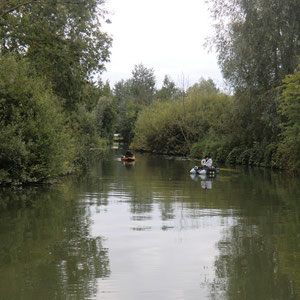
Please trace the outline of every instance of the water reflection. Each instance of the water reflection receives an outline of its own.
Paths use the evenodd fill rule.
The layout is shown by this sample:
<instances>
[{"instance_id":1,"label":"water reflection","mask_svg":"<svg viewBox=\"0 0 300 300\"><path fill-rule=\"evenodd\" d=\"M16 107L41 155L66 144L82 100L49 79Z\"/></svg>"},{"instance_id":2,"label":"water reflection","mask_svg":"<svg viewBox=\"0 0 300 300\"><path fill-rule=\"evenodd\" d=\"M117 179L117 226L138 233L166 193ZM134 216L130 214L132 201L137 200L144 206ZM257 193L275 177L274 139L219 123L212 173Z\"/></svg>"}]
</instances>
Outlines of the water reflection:
<instances>
[{"instance_id":1,"label":"water reflection","mask_svg":"<svg viewBox=\"0 0 300 300\"><path fill-rule=\"evenodd\" d=\"M96 294L97 288L96 282L98 278L107 278L110 274L108 250L104 245L105 241L102 236L92 237L89 232L91 224L90 212L87 207L81 205L70 191L64 191L54 188L30 188L12 192L2 191L1 200L2 211L0 215L0 295L5 295L5 299L65 299L69 298L76 299L86 299ZM12 209L17 203L18 209Z\"/></svg>"},{"instance_id":2,"label":"water reflection","mask_svg":"<svg viewBox=\"0 0 300 300\"><path fill-rule=\"evenodd\" d=\"M191 174L190 175L191 179L195 181L200 181L202 189L212 189L212 180L213 180L212 178L205 175Z\"/></svg>"},{"instance_id":3,"label":"water reflection","mask_svg":"<svg viewBox=\"0 0 300 300\"><path fill-rule=\"evenodd\" d=\"M0 197L0 294L9 299L162 299L298 299L300 294L300 207L299 202L300 188L297 180L268 171L255 169L221 170L216 178L191 178L189 171L194 162L176 158L139 154L134 165L123 165L119 159L121 151L115 149L100 161L96 161L86 175L73 178L69 177L59 186L48 188L36 188L13 191L2 191Z\"/></svg>"},{"instance_id":4,"label":"water reflection","mask_svg":"<svg viewBox=\"0 0 300 300\"><path fill-rule=\"evenodd\" d=\"M236 224L225 229L222 237L217 245L220 253L215 262L216 276L211 285L211 299L299 299L300 295L300 224L299 188L296 178L281 177L273 178L266 174L261 174L265 177L263 181L261 176L255 180L248 178L248 194L241 195L242 213ZM251 172L255 177L260 174Z\"/></svg>"},{"instance_id":5,"label":"water reflection","mask_svg":"<svg viewBox=\"0 0 300 300\"><path fill-rule=\"evenodd\" d=\"M129 168L135 165L136 161L122 161L121 159L121 163L126 167Z\"/></svg>"}]
</instances>

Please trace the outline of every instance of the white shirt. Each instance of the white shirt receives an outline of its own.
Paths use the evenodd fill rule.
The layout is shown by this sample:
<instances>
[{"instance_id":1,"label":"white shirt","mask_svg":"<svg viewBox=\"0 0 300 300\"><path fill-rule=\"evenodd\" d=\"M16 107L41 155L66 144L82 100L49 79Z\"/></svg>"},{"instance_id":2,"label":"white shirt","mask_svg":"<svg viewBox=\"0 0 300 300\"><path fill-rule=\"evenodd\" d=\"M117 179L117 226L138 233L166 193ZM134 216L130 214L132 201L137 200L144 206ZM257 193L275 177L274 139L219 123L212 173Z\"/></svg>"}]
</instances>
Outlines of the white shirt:
<instances>
[{"instance_id":1,"label":"white shirt","mask_svg":"<svg viewBox=\"0 0 300 300\"><path fill-rule=\"evenodd\" d=\"M205 166L207 166L209 168L213 167L212 166L212 159L210 158L205 162Z\"/></svg>"}]
</instances>

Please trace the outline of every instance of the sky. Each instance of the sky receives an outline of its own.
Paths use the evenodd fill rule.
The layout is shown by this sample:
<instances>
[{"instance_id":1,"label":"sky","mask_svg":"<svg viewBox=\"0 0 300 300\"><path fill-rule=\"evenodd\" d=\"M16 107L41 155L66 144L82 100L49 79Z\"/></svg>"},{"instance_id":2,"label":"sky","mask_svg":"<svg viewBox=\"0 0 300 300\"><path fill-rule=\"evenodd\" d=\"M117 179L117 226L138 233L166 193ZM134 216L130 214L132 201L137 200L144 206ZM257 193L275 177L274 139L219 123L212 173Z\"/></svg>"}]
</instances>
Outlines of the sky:
<instances>
[{"instance_id":1,"label":"sky","mask_svg":"<svg viewBox=\"0 0 300 300\"><path fill-rule=\"evenodd\" d=\"M213 34L212 25L213 21L208 10L208 7L204 0L106 0L106 8L110 13L109 18L112 23L103 25L104 30L112 36L113 44L111 51L110 63L105 64L107 71L101 76L104 81L108 80L112 86L121 79L125 80L131 78L134 66L141 63L147 68L153 68L158 89L161 85L166 74L181 88L190 86L199 81L201 77L205 79L212 78L219 88L223 86L223 81L215 53L209 53L209 49L204 47L205 40Z\"/></svg>"}]
</instances>

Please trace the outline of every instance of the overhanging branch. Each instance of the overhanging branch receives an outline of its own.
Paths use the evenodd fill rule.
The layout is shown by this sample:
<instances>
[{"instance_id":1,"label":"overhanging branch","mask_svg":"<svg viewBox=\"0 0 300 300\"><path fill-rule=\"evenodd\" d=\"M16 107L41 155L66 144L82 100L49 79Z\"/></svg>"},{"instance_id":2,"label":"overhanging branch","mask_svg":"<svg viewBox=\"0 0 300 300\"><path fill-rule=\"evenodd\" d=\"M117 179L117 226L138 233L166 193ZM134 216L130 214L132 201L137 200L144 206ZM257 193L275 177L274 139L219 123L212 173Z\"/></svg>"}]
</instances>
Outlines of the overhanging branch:
<instances>
[{"instance_id":1,"label":"overhanging branch","mask_svg":"<svg viewBox=\"0 0 300 300\"><path fill-rule=\"evenodd\" d=\"M17 5L8 9L0 14L0 17L3 17L8 14L14 11L23 6L25 6L32 3L37 3L41 1L25 1L27 2L20 3Z\"/></svg>"}]
</instances>

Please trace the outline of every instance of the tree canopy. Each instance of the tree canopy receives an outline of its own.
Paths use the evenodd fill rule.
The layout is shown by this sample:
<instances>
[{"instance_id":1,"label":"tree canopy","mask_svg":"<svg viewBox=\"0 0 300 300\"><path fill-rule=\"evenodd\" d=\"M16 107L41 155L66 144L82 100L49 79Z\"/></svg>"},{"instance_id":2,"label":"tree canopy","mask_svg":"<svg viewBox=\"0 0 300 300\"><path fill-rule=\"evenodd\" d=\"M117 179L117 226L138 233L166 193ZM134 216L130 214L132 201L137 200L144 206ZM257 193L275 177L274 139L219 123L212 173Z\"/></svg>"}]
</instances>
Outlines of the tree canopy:
<instances>
[{"instance_id":1,"label":"tree canopy","mask_svg":"<svg viewBox=\"0 0 300 300\"><path fill-rule=\"evenodd\" d=\"M74 171L77 164L86 165L90 152L90 148L96 148L101 145L100 135L112 136L110 131L97 129L94 111L101 96L105 96L106 90L105 86L96 85L95 80L105 69L105 63L109 61L112 39L101 27L101 23L106 21L106 13L103 0L78 0L74 1L64 0L1 0L0 5L0 61L3 74L6 66L10 73L7 78L1 77L0 97L1 101L0 109L1 119L1 149L0 153L3 169L1 169L0 183L40 181L52 177ZM108 107L101 122L103 127L113 123L114 107L110 113ZM28 85L22 87L21 82Z\"/></svg>"},{"instance_id":2,"label":"tree canopy","mask_svg":"<svg viewBox=\"0 0 300 300\"><path fill-rule=\"evenodd\" d=\"M294 72L297 66L300 49L299 43L300 37L300 8L298 0L245 0L241 1L231 0L213 0L209 1L212 13L215 19L215 34L211 41L215 48L218 54L218 60L225 78L235 89L253 89L266 91L279 85L286 74L290 74Z\"/></svg>"},{"instance_id":3,"label":"tree canopy","mask_svg":"<svg viewBox=\"0 0 300 300\"><path fill-rule=\"evenodd\" d=\"M1 43L0 48L2 53L16 53L29 59L36 72L51 82L56 93L60 97L63 104L71 107L80 100L81 90L86 81L91 79L95 73L100 74L105 69L104 63L109 61L109 50L112 40L107 33L101 31L101 25L100 20L104 18L105 12L102 8L103 0L85 0L69 1L65 0L31 1L16 2L11 0L3 3L3 12L0 21L0 35Z\"/></svg>"}]
</instances>

